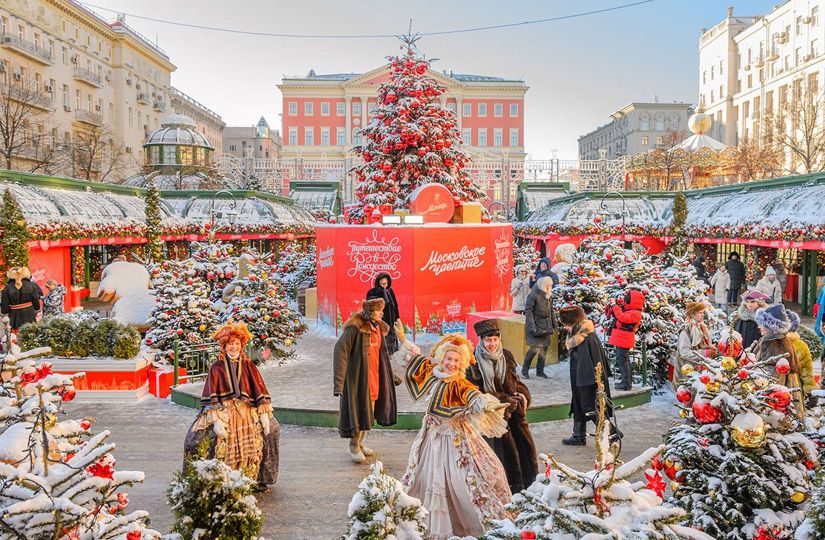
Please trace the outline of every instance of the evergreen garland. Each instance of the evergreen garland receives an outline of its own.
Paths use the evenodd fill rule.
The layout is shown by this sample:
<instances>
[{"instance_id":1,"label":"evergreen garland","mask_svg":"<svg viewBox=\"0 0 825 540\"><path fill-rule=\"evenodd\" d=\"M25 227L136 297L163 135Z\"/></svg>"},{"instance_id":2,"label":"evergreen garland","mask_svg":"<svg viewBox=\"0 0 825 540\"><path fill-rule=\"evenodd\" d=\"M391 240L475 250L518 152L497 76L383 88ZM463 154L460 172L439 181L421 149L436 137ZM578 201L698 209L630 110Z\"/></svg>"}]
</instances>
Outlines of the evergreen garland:
<instances>
[{"instance_id":1,"label":"evergreen garland","mask_svg":"<svg viewBox=\"0 0 825 540\"><path fill-rule=\"evenodd\" d=\"M675 257L682 257L687 253L688 247L688 243L685 231L685 226L688 214L686 199L684 192L680 191L675 197L673 205L673 218L671 223L669 232L672 239L668 247L668 252Z\"/></svg>"},{"instance_id":2,"label":"evergreen garland","mask_svg":"<svg viewBox=\"0 0 825 540\"><path fill-rule=\"evenodd\" d=\"M160 192L155 184L153 179L151 179L146 192L145 207L146 221L147 253L149 261L153 261L158 262L163 260L163 242L160 238L161 228Z\"/></svg>"},{"instance_id":3,"label":"evergreen garland","mask_svg":"<svg viewBox=\"0 0 825 540\"><path fill-rule=\"evenodd\" d=\"M28 243L30 236L26 221L19 206L7 187L3 196L2 212L0 210L0 255L2 255L1 269L19 266L29 268L29 252Z\"/></svg>"}]
</instances>

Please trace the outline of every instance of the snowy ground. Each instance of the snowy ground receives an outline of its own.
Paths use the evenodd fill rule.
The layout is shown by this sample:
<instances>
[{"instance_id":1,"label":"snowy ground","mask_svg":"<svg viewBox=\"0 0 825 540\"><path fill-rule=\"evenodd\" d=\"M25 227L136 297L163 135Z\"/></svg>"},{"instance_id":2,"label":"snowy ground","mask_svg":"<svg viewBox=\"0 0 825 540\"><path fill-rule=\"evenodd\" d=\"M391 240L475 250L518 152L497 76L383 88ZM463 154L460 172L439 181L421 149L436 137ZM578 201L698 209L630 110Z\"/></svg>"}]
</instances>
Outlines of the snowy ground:
<instances>
[{"instance_id":1,"label":"snowy ground","mask_svg":"<svg viewBox=\"0 0 825 540\"><path fill-rule=\"evenodd\" d=\"M368 464L352 465L346 451L346 441L339 438L336 430L283 425L281 437L280 480L271 491L258 497L265 516L263 536L268 539L335 539L345 530L347 506L361 479L369 473ZM174 472L181 466L183 439L197 412L151 397L134 404L68 404L68 412L73 417L91 416L96 418L94 430L110 429L117 448L118 469L145 470L147 481L130 492L130 509L144 509L150 512L154 528L167 532L171 526L171 514L165 503L167 486ZM675 415L672 394L664 393L647 405L618 412L620 427L626 435L622 455L628 459L659 443ZM532 430L539 452L553 452L564 462L581 469L590 468L593 458L593 446L572 448L562 446L560 440L571 433L572 421L560 421L533 425ZM398 477L403 473L415 432L382 430L370 433L368 441L390 473ZM317 328L299 342L300 363L317 363L317 370L307 372L307 385L328 385L331 373L330 338ZM278 383L280 367L264 369L264 376L273 395L288 389ZM542 380L530 379L531 386L542 384Z\"/></svg>"}]
</instances>

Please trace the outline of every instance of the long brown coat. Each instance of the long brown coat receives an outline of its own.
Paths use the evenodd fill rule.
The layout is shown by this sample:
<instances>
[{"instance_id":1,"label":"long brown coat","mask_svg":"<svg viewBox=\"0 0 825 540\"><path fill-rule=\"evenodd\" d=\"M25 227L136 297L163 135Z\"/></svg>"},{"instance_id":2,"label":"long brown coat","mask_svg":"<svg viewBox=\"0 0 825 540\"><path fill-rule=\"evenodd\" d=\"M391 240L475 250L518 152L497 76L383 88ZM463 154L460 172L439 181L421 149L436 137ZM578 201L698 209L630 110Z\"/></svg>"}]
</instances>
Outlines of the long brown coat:
<instances>
[{"instance_id":1,"label":"long brown coat","mask_svg":"<svg viewBox=\"0 0 825 540\"><path fill-rule=\"evenodd\" d=\"M517 493L529 486L535 481L538 470L537 451L526 418L526 410L519 402L509 400L517 392L526 396L528 408L531 402L531 396L529 390L519 378L516 371L517 365L511 352L505 349L504 356L507 365L503 382L496 379L492 388L486 387L478 364L470 365L466 371L467 380L473 383L483 392L494 395L501 403L511 403L504 413L508 424L508 431L500 438L484 438L492 448L504 467L511 491Z\"/></svg>"},{"instance_id":2,"label":"long brown coat","mask_svg":"<svg viewBox=\"0 0 825 540\"><path fill-rule=\"evenodd\" d=\"M339 433L342 438L351 438L361 431L370 430L374 421L383 426L390 426L396 423L397 416L396 395L388 349L385 340L381 342L379 358L379 393L374 405L374 411L369 389L369 356L370 322L358 312L344 326L333 352L333 394L340 395L339 416ZM382 336L386 336L389 330L388 325L382 321L378 321Z\"/></svg>"}]
</instances>

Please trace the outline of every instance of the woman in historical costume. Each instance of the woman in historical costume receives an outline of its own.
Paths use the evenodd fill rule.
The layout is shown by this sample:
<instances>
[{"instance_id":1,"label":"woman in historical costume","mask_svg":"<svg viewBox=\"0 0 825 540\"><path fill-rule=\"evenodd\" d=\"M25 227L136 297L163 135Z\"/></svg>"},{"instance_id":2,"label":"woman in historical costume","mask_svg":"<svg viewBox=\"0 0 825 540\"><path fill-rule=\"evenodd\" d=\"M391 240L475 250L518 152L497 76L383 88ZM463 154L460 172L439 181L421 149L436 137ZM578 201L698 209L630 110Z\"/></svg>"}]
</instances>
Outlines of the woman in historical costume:
<instances>
[{"instance_id":1,"label":"woman in historical costume","mask_svg":"<svg viewBox=\"0 0 825 540\"><path fill-rule=\"evenodd\" d=\"M675 380L681 376L681 369L683 365L696 363L704 361L711 354L715 352L710 333L704 322L704 316L707 305L702 302L690 302L686 305L685 316L685 323L678 336L677 349L675 360Z\"/></svg>"},{"instance_id":2,"label":"woman in historical costume","mask_svg":"<svg viewBox=\"0 0 825 540\"><path fill-rule=\"evenodd\" d=\"M511 494L503 466L482 436L498 437L506 433L507 424L503 416L508 404L502 403L492 395L483 393L465 378L465 370L474 362L471 343L458 334L448 334L433 347L432 361L423 355L413 356L406 369L406 385L414 401L429 394L430 399L421 430L413 443L407 469L401 480L409 495L418 498L429 511L429 539L445 540L453 536L479 536L491 520L509 517L505 506L510 500Z\"/></svg>"},{"instance_id":3,"label":"woman in historical costume","mask_svg":"<svg viewBox=\"0 0 825 540\"><path fill-rule=\"evenodd\" d=\"M219 342L221 349L220 356L211 366L205 382L201 400L202 409L187 433L184 447L185 455L196 456L199 446L204 439L209 439L206 459L216 458L235 470L241 470L250 478L257 480L259 491L265 491L268 484L274 484L277 480L279 465L279 444L280 428L272 413L271 399L260 373L252 361L247 358L244 348L252 336L244 323L227 323L214 334L213 338Z\"/></svg>"},{"instance_id":4,"label":"woman in historical costume","mask_svg":"<svg viewBox=\"0 0 825 540\"><path fill-rule=\"evenodd\" d=\"M10 327L13 331L17 331L25 324L36 321L38 312L41 307L41 292L37 284L31 281L31 273L27 267L12 267L7 272L8 281L0 296L0 312L4 315L8 315Z\"/></svg>"},{"instance_id":5,"label":"woman in historical costume","mask_svg":"<svg viewBox=\"0 0 825 540\"><path fill-rule=\"evenodd\" d=\"M483 392L494 395L500 402L508 404L504 417L508 424L506 433L500 437L485 438L503 464L511 491L517 493L528 487L535 481L538 470L537 452L526 417L526 413L531 401L531 395L528 388L519 378L516 370L517 365L511 352L503 347L498 321L494 319L485 319L474 324L474 329L480 340L475 350L475 363L466 370L467 379L474 384Z\"/></svg>"}]
</instances>

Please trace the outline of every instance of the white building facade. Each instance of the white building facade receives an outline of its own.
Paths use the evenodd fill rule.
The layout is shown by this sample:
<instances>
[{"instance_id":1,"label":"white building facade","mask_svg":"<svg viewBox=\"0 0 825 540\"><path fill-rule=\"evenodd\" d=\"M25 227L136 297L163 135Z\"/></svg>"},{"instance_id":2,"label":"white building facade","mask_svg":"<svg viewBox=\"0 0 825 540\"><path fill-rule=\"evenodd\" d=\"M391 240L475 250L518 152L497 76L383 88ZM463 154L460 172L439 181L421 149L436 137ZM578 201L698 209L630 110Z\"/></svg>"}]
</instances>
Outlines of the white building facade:
<instances>
[{"instance_id":1,"label":"white building facade","mask_svg":"<svg viewBox=\"0 0 825 540\"><path fill-rule=\"evenodd\" d=\"M767 118L793 96L808 92L815 95L821 92L825 66L825 24L821 21L825 9L825 0L787 0L765 16L736 16L730 7L725 19L709 30L703 30L699 43L699 107L713 117L714 125L709 135L730 146L735 146L744 140L764 141Z\"/></svg>"}]
</instances>

